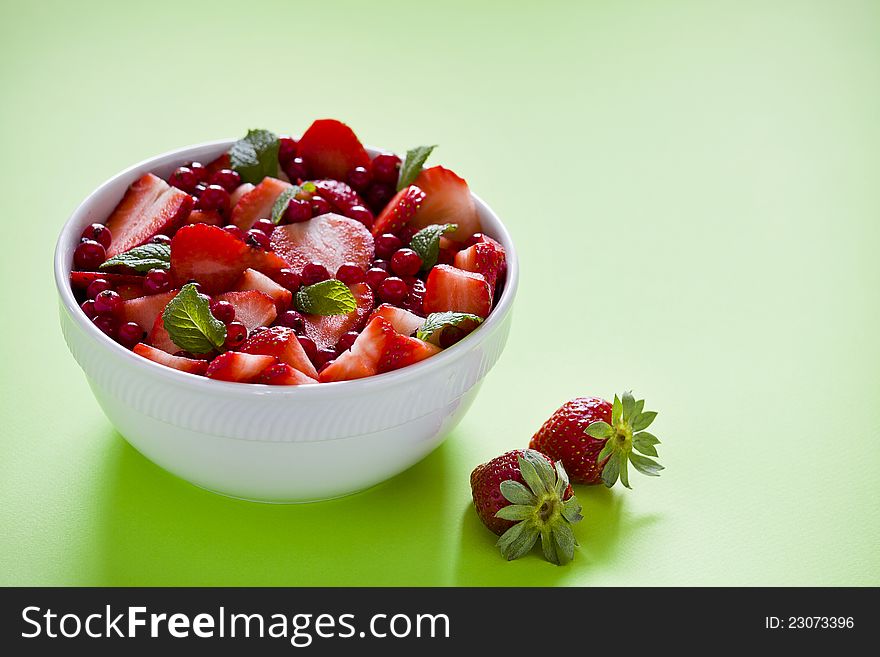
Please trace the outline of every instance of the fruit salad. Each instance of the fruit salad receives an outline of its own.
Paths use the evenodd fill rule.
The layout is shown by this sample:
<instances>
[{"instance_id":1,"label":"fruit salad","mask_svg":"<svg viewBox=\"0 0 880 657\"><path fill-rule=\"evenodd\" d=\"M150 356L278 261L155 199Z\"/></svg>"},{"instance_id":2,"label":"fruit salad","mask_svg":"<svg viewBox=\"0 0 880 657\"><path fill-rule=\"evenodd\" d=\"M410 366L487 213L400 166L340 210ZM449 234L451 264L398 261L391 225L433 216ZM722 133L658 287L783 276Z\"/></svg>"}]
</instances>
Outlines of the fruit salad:
<instances>
[{"instance_id":1,"label":"fruit salad","mask_svg":"<svg viewBox=\"0 0 880 657\"><path fill-rule=\"evenodd\" d=\"M142 357L177 370L222 381L276 385L316 384L362 378L395 370L430 357L462 340L488 317L504 284L506 261L503 246L481 232L479 215L466 181L448 168L424 165L434 147L419 147L408 151L404 159L387 152L371 157L350 127L331 118L316 121L297 139L254 129L214 161L183 163L165 179L150 172L133 182L106 221L88 226L74 252L70 282L85 314L107 336Z\"/></svg>"}]
</instances>

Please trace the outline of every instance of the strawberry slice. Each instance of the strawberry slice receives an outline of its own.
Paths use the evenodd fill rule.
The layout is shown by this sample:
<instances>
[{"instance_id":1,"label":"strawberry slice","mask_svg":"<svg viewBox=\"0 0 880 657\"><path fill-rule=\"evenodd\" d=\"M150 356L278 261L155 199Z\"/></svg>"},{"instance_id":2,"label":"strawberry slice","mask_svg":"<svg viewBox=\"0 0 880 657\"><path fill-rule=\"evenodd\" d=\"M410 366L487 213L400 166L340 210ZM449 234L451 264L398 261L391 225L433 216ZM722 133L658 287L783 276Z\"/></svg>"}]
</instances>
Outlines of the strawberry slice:
<instances>
[{"instance_id":1,"label":"strawberry slice","mask_svg":"<svg viewBox=\"0 0 880 657\"><path fill-rule=\"evenodd\" d=\"M229 302L235 309L235 320L245 325L249 332L260 326L268 326L275 320L277 313L275 303L271 297L258 290L230 292L216 296L216 300Z\"/></svg>"},{"instance_id":2,"label":"strawberry slice","mask_svg":"<svg viewBox=\"0 0 880 657\"><path fill-rule=\"evenodd\" d=\"M160 316L169 302L176 296L179 290L173 290L169 292L151 295L124 301L122 314L126 322L134 322L145 331L150 331L156 322L156 318Z\"/></svg>"},{"instance_id":3,"label":"strawberry slice","mask_svg":"<svg viewBox=\"0 0 880 657\"><path fill-rule=\"evenodd\" d=\"M192 210L194 202L191 196L180 190L169 186L166 182L152 174L146 174L131 185L105 224L112 234L112 242L106 252L108 259L147 242L156 235L162 233L168 234L180 226Z\"/></svg>"},{"instance_id":4,"label":"strawberry slice","mask_svg":"<svg viewBox=\"0 0 880 657\"><path fill-rule=\"evenodd\" d=\"M457 253L454 260L455 267L467 271L482 274L489 285L493 296L496 284L506 271L506 256L503 248L498 242L487 237L483 236L480 241L472 246Z\"/></svg>"},{"instance_id":5,"label":"strawberry slice","mask_svg":"<svg viewBox=\"0 0 880 657\"><path fill-rule=\"evenodd\" d=\"M121 296L123 300L132 300L144 296L146 293L142 284L136 284L124 283L116 286L115 291Z\"/></svg>"},{"instance_id":6,"label":"strawberry slice","mask_svg":"<svg viewBox=\"0 0 880 657\"><path fill-rule=\"evenodd\" d=\"M415 185L410 185L397 193L388 203L376 219L371 232L376 236L386 233L395 233L406 224L413 219L426 197L425 192Z\"/></svg>"},{"instance_id":7,"label":"strawberry slice","mask_svg":"<svg viewBox=\"0 0 880 657\"><path fill-rule=\"evenodd\" d=\"M150 331L148 337L149 344L156 348L169 354L174 354L181 350L171 339L164 325L162 314L160 313L156 318Z\"/></svg>"},{"instance_id":8,"label":"strawberry slice","mask_svg":"<svg viewBox=\"0 0 880 657\"><path fill-rule=\"evenodd\" d=\"M473 198L466 182L452 171L441 166L435 166L422 171L413 183L427 195L409 225L417 230L433 224L453 223L458 225L458 229L447 236L453 240L464 241L473 234L481 231L480 221Z\"/></svg>"},{"instance_id":9,"label":"strawberry slice","mask_svg":"<svg viewBox=\"0 0 880 657\"><path fill-rule=\"evenodd\" d=\"M310 377L291 366L285 363L277 363L266 368L257 379L257 383L272 385L292 385L315 384L319 382L314 378Z\"/></svg>"},{"instance_id":10,"label":"strawberry slice","mask_svg":"<svg viewBox=\"0 0 880 657\"><path fill-rule=\"evenodd\" d=\"M228 152L219 156L207 164L205 168L208 175L210 175L222 169L227 169L231 168L230 156Z\"/></svg>"},{"instance_id":11,"label":"strawberry slice","mask_svg":"<svg viewBox=\"0 0 880 657\"><path fill-rule=\"evenodd\" d=\"M471 313L486 318L491 310L492 298L489 285L481 274L466 271L447 265L437 265L430 272L426 282L426 289L423 305L425 313L449 311Z\"/></svg>"},{"instance_id":12,"label":"strawberry slice","mask_svg":"<svg viewBox=\"0 0 880 657\"><path fill-rule=\"evenodd\" d=\"M103 279L109 282L115 289L122 285L142 286L144 281L144 277L136 275L114 273L102 272L89 272L75 271L70 274L71 286L77 290L86 290L90 283L97 279Z\"/></svg>"},{"instance_id":13,"label":"strawberry slice","mask_svg":"<svg viewBox=\"0 0 880 657\"><path fill-rule=\"evenodd\" d=\"M193 210L185 221L184 224L192 224L201 223L216 226L222 226L226 224L222 216L217 212L212 210L208 211L200 210Z\"/></svg>"},{"instance_id":14,"label":"strawberry slice","mask_svg":"<svg viewBox=\"0 0 880 657\"><path fill-rule=\"evenodd\" d=\"M230 207L235 207L240 199L246 194L253 190L256 186L251 183L243 183L236 188L230 195Z\"/></svg>"},{"instance_id":15,"label":"strawberry slice","mask_svg":"<svg viewBox=\"0 0 880 657\"><path fill-rule=\"evenodd\" d=\"M228 351L216 357L207 368L206 377L223 381L249 383L255 381L264 370L275 363L276 359L272 356L247 354L233 351Z\"/></svg>"},{"instance_id":16,"label":"strawberry slice","mask_svg":"<svg viewBox=\"0 0 880 657\"><path fill-rule=\"evenodd\" d=\"M247 269L242 276L235 287L235 291L240 291L257 290L267 295L272 298L275 304L278 314L282 313L290 306L292 299L292 295L291 291L277 283L267 276L253 269Z\"/></svg>"},{"instance_id":17,"label":"strawberry slice","mask_svg":"<svg viewBox=\"0 0 880 657\"><path fill-rule=\"evenodd\" d=\"M390 322L396 332L406 336L411 336L424 324L425 319L407 310L388 304L383 304L376 308L370 316L370 320L377 316L381 316Z\"/></svg>"},{"instance_id":18,"label":"strawberry slice","mask_svg":"<svg viewBox=\"0 0 880 657\"><path fill-rule=\"evenodd\" d=\"M143 343L139 343L133 348L133 352L145 358L163 365L182 371L199 375L204 375L208 369L209 363L206 361L187 358L172 355Z\"/></svg>"},{"instance_id":19,"label":"strawberry slice","mask_svg":"<svg viewBox=\"0 0 880 657\"><path fill-rule=\"evenodd\" d=\"M316 194L322 197L330 203L333 208L339 212L344 214L352 207L358 205L366 207L366 203L350 186L343 182L336 180L316 180L312 182L316 189Z\"/></svg>"},{"instance_id":20,"label":"strawberry slice","mask_svg":"<svg viewBox=\"0 0 880 657\"><path fill-rule=\"evenodd\" d=\"M318 375L314 366L301 345L294 330L286 327L277 326L260 331L249 337L241 348L241 352L245 353L272 356L278 359L282 363L294 368L311 379L316 379Z\"/></svg>"},{"instance_id":21,"label":"strawberry slice","mask_svg":"<svg viewBox=\"0 0 880 657\"><path fill-rule=\"evenodd\" d=\"M250 229L258 219L270 218L273 206L279 195L286 189L290 188L291 184L275 178L267 177L251 190L243 194L232 209L231 222L245 231Z\"/></svg>"},{"instance_id":22,"label":"strawberry slice","mask_svg":"<svg viewBox=\"0 0 880 657\"><path fill-rule=\"evenodd\" d=\"M206 293L211 294L230 290L240 278L246 269L251 268L271 276L287 266L286 262L272 252L250 246L221 228L204 224L195 224L181 227L171 241L171 277L182 284L192 280L199 282Z\"/></svg>"},{"instance_id":23,"label":"strawberry slice","mask_svg":"<svg viewBox=\"0 0 880 657\"><path fill-rule=\"evenodd\" d=\"M439 347L427 343L420 340L399 334L390 322L380 315L372 318L364 330L358 337L350 349L344 352L320 372L319 378L320 382L329 382L356 379L394 370L430 357L440 351Z\"/></svg>"},{"instance_id":24,"label":"strawberry slice","mask_svg":"<svg viewBox=\"0 0 880 657\"><path fill-rule=\"evenodd\" d=\"M274 251L287 262L287 266L298 274L307 263L314 262L323 264L332 276L343 263L351 262L366 270L372 261L374 253L374 243L372 234L359 222L331 212L302 223L285 225L276 227L271 236L271 244Z\"/></svg>"},{"instance_id":25,"label":"strawberry slice","mask_svg":"<svg viewBox=\"0 0 880 657\"><path fill-rule=\"evenodd\" d=\"M357 305L356 309L349 314L325 316L315 315L304 315L305 323L304 329L305 335L313 340L318 348L335 348L342 335L350 331L356 331L366 324L367 318L373 308L374 298L371 288L366 283L359 283L349 286Z\"/></svg>"},{"instance_id":26,"label":"strawberry slice","mask_svg":"<svg viewBox=\"0 0 880 657\"><path fill-rule=\"evenodd\" d=\"M309 170L314 177L341 180L345 180L351 170L358 166L370 167L370 157L353 131L345 124L333 119L315 120L302 136L297 145L297 153L304 161Z\"/></svg>"}]
</instances>

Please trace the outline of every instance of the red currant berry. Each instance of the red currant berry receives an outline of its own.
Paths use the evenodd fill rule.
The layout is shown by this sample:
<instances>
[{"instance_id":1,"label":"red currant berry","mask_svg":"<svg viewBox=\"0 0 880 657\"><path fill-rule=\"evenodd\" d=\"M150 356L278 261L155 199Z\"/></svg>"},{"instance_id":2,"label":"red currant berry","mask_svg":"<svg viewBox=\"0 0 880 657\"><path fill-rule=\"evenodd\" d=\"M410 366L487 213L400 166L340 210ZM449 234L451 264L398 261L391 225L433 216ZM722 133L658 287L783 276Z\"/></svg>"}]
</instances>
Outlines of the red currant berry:
<instances>
[{"instance_id":1,"label":"red currant berry","mask_svg":"<svg viewBox=\"0 0 880 657\"><path fill-rule=\"evenodd\" d=\"M336 273L335 278L348 285L363 282L365 279L365 273L358 265L351 263L345 263L340 266Z\"/></svg>"},{"instance_id":2,"label":"red currant berry","mask_svg":"<svg viewBox=\"0 0 880 657\"><path fill-rule=\"evenodd\" d=\"M336 352L334 349L326 348L321 348L317 350L313 363L315 366L319 370L336 357Z\"/></svg>"},{"instance_id":3,"label":"red currant berry","mask_svg":"<svg viewBox=\"0 0 880 657\"><path fill-rule=\"evenodd\" d=\"M381 258L388 259L398 250L403 247L403 242L395 235L389 233L385 233L375 238L375 252L377 257Z\"/></svg>"},{"instance_id":4,"label":"red currant berry","mask_svg":"<svg viewBox=\"0 0 880 657\"><path fill-rule=\"evenodd\" d=\"M304 328L304 318L301 313L295 310L287 310L278 319L278 324L292 329L299 334Z\"/></svg>"},{"instance_id":5,"label":"red currant berry","mask_svg":"<svg viewBox=\"0 0 880 657\"><path fill-rule=\"evenodd\" d=\"M345 351L350 349L359 335L356 331L351 331L342 335L338 341L336 350L338 355Z\"/></svg>"},{"instance_id":6,"label":"red currant berry","mask_svg":"<svg viewBox=\"0 0 880 657\"><path fill-rule=\"evenodd\" d=\"M306 336L298 336L298 339L306 354L313 363L314 363L317 357L317 348L313 340Z\"/></svg>"},{"instance_id":7,"label":"red currant berry","mask_svg":"<svg viewBox=\"0 0 880 657\"><path fill-rule=\"evenodd\" d=\"M80 307L85 315L91 319L92 318L97 315L95 308L94 301L90 299L83 302Z\"/></svg>"},{"instance_id":8,"label":"red currant berry","mask_svg":"<svg viewBox=\"0 0 880 657\"><path fill-rule=\"evenodd\" d=\"M396 189L394 184L372 183L368 189L366 194L368 203L374 212L379 213L396 193Z\"/></svg>"},{"instance_id":9,"label":"red currant berry","mask_svg":"<svg viewBox=\"0 0 880 657\"><path fill-rule=\"evenodd\" d=\"M310 203L313 216L321 215L331 211L331 207L328 201L319 195L314 195L311 199Z\"/></svg>"},{"instance_id":10,"label":"red currant berry","mask_svg":"<svg viewBox=\"0 0 880 657\"><path fill-rule=\"evenodd\" d=\"M292 198L289 202L284 213L284 222L289 224L300 223L308 220L312 218L312 208L309 202L301 199Z\"/></svg>"},{"instance_id":11,"label":"red currant berry","mask_svg":"<svg viewBox=\"0 0 880 657\"><path fill-rule=\"evenodd\" d=\"M198 175L190 167L182 166L175 170L168 179L169 184L187 193L193 194L200 181Z\"/></svg>"},{"instance_id":12,"label":"red currant berry","mask_svg":"<svg viewBox=\"0 0 880 657\"><path fill-rule=\"evenodd\" d=\"M401 162L400 158L394 154L386 153L377 155L372 161L371 166L372 177L376 182L390 184L397 184Z\"/></svg>"},{"instance_id":13,"label":"red currant berry","mask_svg":"<svg viewBox=\"0 0 880 657\"><path fill-rule=\"evenodd\" d=\"M82 239L95 241L101 244L105 249L109 248L112 241L112 236L110 230L102 224L97 223L93 223L84 230L82 234Z\"/></svg>"},{"instance_id":14,"label":"red currant berry","mask_svg":"<svg viewBox=\"0 0 880 657\"><path fill-rule=\"evenodd\" d=\"M210 312L216 319L226 324L232 322L235 318L235 307L229 302L221 300L215 300L210 305Z\"/></svg>"},{"instance_id":15,"label":"red currant berry","mask_svg":"<svg viewBox=\"0 0 880 657\"><path fill-rule=\"evenodd\" d=\"M74 266L76 270L95 271L106 259L106 252L104 246L93 240L83 240L77 246L74 252Z\"/></svg>"},{"instance_id":16,"label":"red currant berry","mask_svg":"<svg viewBox=\"0 0 880 657\"><path fill-rule=\"evenodd\" d=\"M377 291L386 278L388 278L388 274L384 269L373 267L366 272L365 277L367 283L373 291Z\"/></svg>"},{"instance_id":17,"label":"red currant berry","mask_svg":"<svg viewBox=\"0 0 880 657\"><path fill-rule=\"evenodd\" d=\"M295 157L287 163L281 165L285 173L290 180L295 183L301 180L305 180L309 178L308 168L302 158L298 157Z\"/></svg>"},{"instance_id":18,"label":"red currant berry","mask_svg":"<svg viewBox=\"0 0 880 657\"><path fill-rule=\"evenodd\" d=\"M265 233L257 229L252 229L247 232L246 242L251 246L267 250L270 248L270 243L269 236Z\"/></svg>"},{"instance_id":19,"label":"red currant berry","mask_svg":"<svg viewBox=\"0 0 880 657\"><path fill-rule=\"evenodd\" d=\"M123 299L117 292L110 290L104 290L97 295L94 300L95 308L96 313L100 315L117 315L122 311L123 303Z\"/></svg>"},{"instance_id":20,"label":"red currant berry","mask_svg":"<svg viewBox=\"0 0 880 657\"><path fill-rule=\"evenodd\" d=\"M297 141L289 136L284 136L279 138L279 146L278 159L282 167L289 163L296 157L297 145Z\"/></svg>"},{"instance_id":21,"label":"red currant berry","mask_svg":"<svg viewBox=\"0 0 880 657\"><path fill-rule=\"evenodd\" d=\"M144 332L138 324L131 322L127 322L118 327L116 338L122 345L128 348L131 348L141 341L144 336Z\"/></svg>"},{"instance_id":22,"label":"red currant berry","mask_svg":"<svg viewBox=\"0 0 880 657\"><path fill-rule=\"evenodd\" d=\"M196 161L189 164L189 167L197 177L197 183L206 183L209 174L206 168L202 163Z\"/></svg>"},{"instance_id":23,"label":"red currant berry","mask_svg":"<svg viewBox=\"0 0 880 657\"><path fill-rule=\"evenodd\" d=\"M114 317L107 315L97 315L92 320L95 325L103 332L110 337L115 339L118 322Z\"/></svg>"},{"instance_id":24,"label":"red currant berry","mask_svg":"<svg viewBox=\"0 0 880 657\"><path fill-rule=\"evenodd\" d=\"M391 270L396 274L400 276L413 276L418 273L422 266L423 262L421 257L413 250L409 248L403 248L394 253L391 259Z\"/></svg>"},{"instance_id":25,"label":"red currant berry","mask_svg":"<svg viewBox=\"0 0 880 657\"><path fill-rule=\"evenodd\" d=\"M219 185L213 184L206 187L199 197L198 209L206 211L215 211L224 216L230 210L230 199L229 192Z\"/></svg>"},{"instance_id":26,"label":"red currant berry","mask_svg":"<svg viewBox=\"0 0 880 657\"><path fill-rule=\"evenodd\" d=\"M236 225L231 224L223 227L223 230L234 236L239 239L243 240L246 239L246 235L244 231Z\"/></svg>"},{"instance_id":27,"label":"red currant berry","mask_svg":"<svg viewBox=\"0 0 880 657\"><path fill-rule=\"evenodd\" d=\"M158 234L151 238L150 242L154 244L166 245L170 245L172 239L167 235L162 234Z\"/></svg>"},{"instance_id":28,"label":"red currant berry","mask_svg":"<svg viewBox=\"0 0 880 657\"><path fill-rule=\"evenodd\" d=\"M221 169L211 174L208 180L209 184L213 185L217 185L221 187L231 194L241 183L241 177L237 172L231 169Z\"/></svg>"},{"instance_id":29,"label":"red currant berry","mask_svg":"<svg viewBox=\"0 0 880 657\"><path fill-rule=\"evenodd\" d=\"M313 262L305 265L302 270L301 275L302 285L307 286L321 282L330 278L330 274L324 266L318 263Z\"/></svg>"},{"instance_id":30,"label":"red currant berry","mask_svg":"<svg viewBox=\"0 0 880 657\"><path fill-rule=\"evenodd\" d=\"M247 338L247 329L244 324L236 321L232 321L227 324L227 334L225 344L224 346L228 349L233 349L243 344Z\"/></svg>"},{"instance_id":31,"label":"red currant berry","mask_svg":"<svg viewBox=\"0 0 880 657\"><path fill-rule=\"evenodd\" d=\"M381 259L377 259L373 261L372 267L382 269L387 272L390 268L390 262L387 260Z\"/></svg>"},{"instance_id":32,"label":"red currant berry","mask_svg":"<svg viewBox=\"0 0 880 657\"><path fill-rule=\"evenodd\" d=\"M348 184L357 191L365 191L371 180L371 176L370 172L366 167L358 166L351 171L348 176Z\"/></svg>"},{"instance_id":33,"label":"red currant berry","mask_svg":"<svg viewBox=\"0 0 880 657\"><path fill-rule=\"evenodd\" d=\"M275 278L276 282L292 292L296 292L300 289L302 282L300 276L288 268L281 268Z\"/></svg>"},{"instance_id":34,"label":"red currant berry","mask_svg":"<svg viewBox=\"0 0 880 657\"><path fill-rule=\"evenodd\" d=\"M86 292L88 299L94 300L98 294L106 290L112 290L112 285L107 280L98 278L92 281L88 286Z\"/></svg>"},{"instance_id":35,"label":"red currant berry","mask_svg":"<svg viewBox=\"0 0 880 657\"><path fill-rule=\"evenodd\" d=\"M169 273L163 269L156 268L148 271L145 277L144 284L144 290L149 294L155 294L167 291L171 288L171 282Z\"/></svg>"},{"instance_id":36,"label":"red currant berry","mask_svg":"<svg viewBox=\"0 0 880 657\"><path fill-rule=\"evenodd\" d=\"M373 213L365 207L360 205L354 205L346 210L345 215L350 218L360 222L368 229L372 228L374 221Z\"/></svg>"},{"instance_id":37,"label":"red currant berry","mask_svg":"<svg viewBox=\"0 0 880 657\"><path fill-rule=\"evenodd\" d=\"M378 292L380 299L384 302L397 305L403 302L409 292L409 288L403 280L397 277L388 277L383 281L379 287Z\"/></svg>"},{"instance_id":38,"label":"red currant berry","mask_svg":"<svg viewBox=\"0 0 880 657\"><path fill-rule=\"evenodd\" d=\"M263 218L255 222L252 228L259 230L263 232L267 235L271 235L276 225L269 219Z\"/></svg>"}]
</instances>

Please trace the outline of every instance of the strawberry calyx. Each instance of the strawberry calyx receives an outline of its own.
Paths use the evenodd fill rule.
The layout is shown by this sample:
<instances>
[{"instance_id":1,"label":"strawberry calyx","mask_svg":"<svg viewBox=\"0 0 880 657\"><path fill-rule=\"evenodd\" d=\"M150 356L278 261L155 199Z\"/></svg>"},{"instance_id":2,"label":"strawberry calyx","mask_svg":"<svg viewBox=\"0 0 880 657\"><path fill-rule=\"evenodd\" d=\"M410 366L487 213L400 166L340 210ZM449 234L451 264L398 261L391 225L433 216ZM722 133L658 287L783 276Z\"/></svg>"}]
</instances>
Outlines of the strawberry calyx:
<instances>
[{"instance_id":1,"label":"strawberry calyx","mask_svg":"<svg viewBox=\"0 0 880 657\"><path fill-rule=\"evenodd\" d=\"M570 490L568 476L561 463L557 461L554 468L541 454L533 450L525 450L518 460L521 475L527 486L513 480L502 481L500 485L500 492L511 504L500 509L494 516L516 522L499 539L497 544L506 560L514 560L528 553L540 537L543 554L548 561L560 565L570 561L574 555L574 547L578 544L570 526L583 519L581 506L572 493L566 500L566 495Z\"/></svg>"},{"instance_id":2,"label":"strawberry calyx","mask_svg":"<svg viewBox=\"0 0 880 657\"><path fill-rule=\"evenodd\" d=\"M600 475L606 487L612 487L619 478L625 487L631 488L628 477L628 464L632 464L636 470L648 476L658 476L663 467L649 456L659 456L655 446L661 442L654 435L645 431L655 419L657 412L644 410L645 400L636 400L630 392L625 392L619 397L615 395L612 410L612 424L602 421L594 422L587 427L586 433L594 438L607 440L597 457L597 463L607 460Z\"/></svg>"}]
</instances>

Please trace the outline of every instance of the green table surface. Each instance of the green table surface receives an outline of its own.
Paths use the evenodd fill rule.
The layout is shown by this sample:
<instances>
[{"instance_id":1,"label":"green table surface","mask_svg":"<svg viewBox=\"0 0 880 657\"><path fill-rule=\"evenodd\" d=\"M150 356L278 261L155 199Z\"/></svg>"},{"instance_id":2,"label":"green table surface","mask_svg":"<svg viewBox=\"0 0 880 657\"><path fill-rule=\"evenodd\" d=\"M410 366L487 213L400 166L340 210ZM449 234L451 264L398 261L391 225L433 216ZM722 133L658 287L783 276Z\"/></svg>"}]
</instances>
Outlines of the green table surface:
<instances>
[{"instance_id":1,"label":"green table surface","mask_svg":"<svg viewBox=\"0 0 880 657\"><path fill-rule=\"evenodd\" d=\"M880 348L877 341L880 219L880 6L873 2L454 2L450 3L153 2L7 2L0 7L0 123L3 226L0 454L0 583L8 585L879 585ZM472 409L440 449L410 470L372 490L328 503L276 506L234 501L198 489L159 469L126 444L102 414L59 331L50 257L59 228L82 198L109 176L136 161L182 145L242 134L251 126L299 133L317 116L350 122L365 142L401 151L424 142L441 144L433 159L460 172L509 225L520 252L522 276L510 341ZM578 487L586 518L575 530L581 545L573 564L557 568L534 554L514 563L503 561L470 507L469 474L474 465L527 442L540 423L565 400L580 395L609 395L630 387L661 413L654 425L666 470L658 480L632 475L634 490Z\"/></svg>"}]
</instances>

